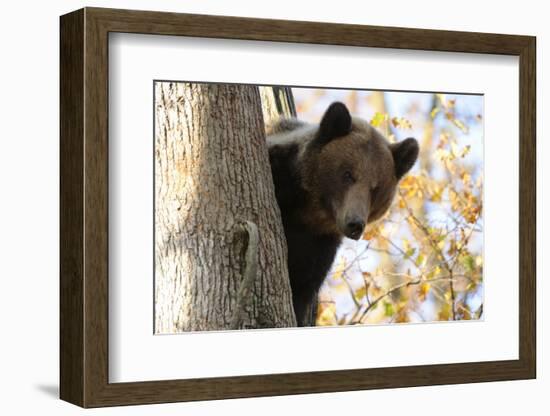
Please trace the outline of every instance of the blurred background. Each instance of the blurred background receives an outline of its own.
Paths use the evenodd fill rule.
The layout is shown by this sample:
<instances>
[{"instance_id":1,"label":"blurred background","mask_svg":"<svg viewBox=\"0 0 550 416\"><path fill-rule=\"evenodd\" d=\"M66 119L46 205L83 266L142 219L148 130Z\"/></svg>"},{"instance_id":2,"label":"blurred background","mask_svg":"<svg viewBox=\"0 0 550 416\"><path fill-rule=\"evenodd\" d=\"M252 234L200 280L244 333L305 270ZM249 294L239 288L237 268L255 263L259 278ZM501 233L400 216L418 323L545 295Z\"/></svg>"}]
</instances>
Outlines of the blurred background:
<instances>
[{"instance_id":1,"label":"blurred background","mask_svg":"<svg viewBox=\"0 0 550 416\"><path fill-rule=\"evenodd\" d=\"M378 324L483 319L483 269L483 96L479 95L327 89L292 88L298 117L304 121L318 122L332 101L344 101L352 114L366 119L392 142L415 136L420 145L419 159L409 174L402 179L392 208L381 221L367 229L359 242L345 238L320 293L316 325Z\"/></svg>"}]
</instances>

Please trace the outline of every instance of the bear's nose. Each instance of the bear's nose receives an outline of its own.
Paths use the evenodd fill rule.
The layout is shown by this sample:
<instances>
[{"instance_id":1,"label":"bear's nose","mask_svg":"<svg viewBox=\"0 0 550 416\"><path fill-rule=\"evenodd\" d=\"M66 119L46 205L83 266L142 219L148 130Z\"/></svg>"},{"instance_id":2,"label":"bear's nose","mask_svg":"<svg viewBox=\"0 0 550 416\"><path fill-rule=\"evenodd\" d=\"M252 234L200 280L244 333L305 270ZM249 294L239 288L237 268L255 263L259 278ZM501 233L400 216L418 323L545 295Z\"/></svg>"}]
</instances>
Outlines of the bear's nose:
<instances>
[{"instance_id":1,"label":"bear's nose","mask_svg":"<svg viewBox=\"0 0 550 416\"><path fill-rule=\"evenodd\" d=\"M361 236L363 232L365 225L364 221L360 219L354 219L350 221L349 221L346 226L346 236L353 239L358 240Z\"/></svg>"}]
</instances>

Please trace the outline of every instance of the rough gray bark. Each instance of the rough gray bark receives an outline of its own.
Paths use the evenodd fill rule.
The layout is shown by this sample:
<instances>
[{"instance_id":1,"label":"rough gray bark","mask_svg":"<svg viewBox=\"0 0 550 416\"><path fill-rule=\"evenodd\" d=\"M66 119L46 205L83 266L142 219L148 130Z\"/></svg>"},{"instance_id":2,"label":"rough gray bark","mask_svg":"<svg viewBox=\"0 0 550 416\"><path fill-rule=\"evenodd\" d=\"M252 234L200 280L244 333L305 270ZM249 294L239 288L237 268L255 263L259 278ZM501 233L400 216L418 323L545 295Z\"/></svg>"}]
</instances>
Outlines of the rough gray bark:
<instances>
[{"instance_id":1,"label":"rough gray bark","mask_svg":"<svg viewBox=\"0 0 550 416\"><path fill-rule=\"evenodd\" d=\"M287 270L286 245L278 207L275 199L265 140L259 89L251 86L157 82L155 89L155 333L171 333L194 330L218 330L236 328L291 327L296 325Z\"/></svg>"}]
</instances>

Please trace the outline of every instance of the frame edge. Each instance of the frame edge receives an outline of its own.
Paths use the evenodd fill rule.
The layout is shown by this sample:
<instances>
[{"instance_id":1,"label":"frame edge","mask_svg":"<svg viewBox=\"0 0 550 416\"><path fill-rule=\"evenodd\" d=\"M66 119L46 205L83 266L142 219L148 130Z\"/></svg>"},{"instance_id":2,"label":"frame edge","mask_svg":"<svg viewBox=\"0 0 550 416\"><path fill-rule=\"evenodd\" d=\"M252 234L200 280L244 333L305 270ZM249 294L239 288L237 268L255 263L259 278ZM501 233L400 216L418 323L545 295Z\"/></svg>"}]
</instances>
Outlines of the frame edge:
<instances>
[{"instance_id":1,"label":"frame edge","mask_svg":"<svg viewBox=\"0 0 550 416\"><path fill-rule=\"evenodd\" d=\"M60 387L59 394L61 399L79 406L85 406L84 387L84 352L85 346L83 306L85 302L83 264L84 248L83 239L84 235L83 224L84 215L83 204L84 190L83 181L84 103L84 10L81 9L60 17L60 204L60 372Z\"/></svg>"},{"instance_id":2,"label":"frame edge","mask_svg":"<svg viewBox=\"0 0 550 416\"><path fill-rule=\"evenodd\" d=\"M537 217L536 198L536 37L532 36L526 38L526 44L519 55L520 85L520 101L519 105L520 121L519 142L520 164L520 225L520 268L519 272L520 280L520 326L519 330L520 344L520 359L524 367L525 379L536 379L536 351L537 347L536 322L536 224Z\"/></svg>"}]
</instances>

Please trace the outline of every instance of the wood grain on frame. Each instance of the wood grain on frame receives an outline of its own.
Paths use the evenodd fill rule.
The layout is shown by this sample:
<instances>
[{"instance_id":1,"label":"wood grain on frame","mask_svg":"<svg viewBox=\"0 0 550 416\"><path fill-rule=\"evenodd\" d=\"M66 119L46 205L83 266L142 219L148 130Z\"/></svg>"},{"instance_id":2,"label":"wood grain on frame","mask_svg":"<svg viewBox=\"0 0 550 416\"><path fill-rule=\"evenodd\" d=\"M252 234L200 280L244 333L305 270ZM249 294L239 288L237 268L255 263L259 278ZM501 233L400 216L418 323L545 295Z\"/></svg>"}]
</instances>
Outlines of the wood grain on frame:
<instances>
[{"instance_id":1,"label":"wood grain on frame","mask_svg":"<svg viewBox=\"0 0 550 416\"><path fill-rule=\"evenodd\" d=\"M138 11L86 8L61 17L60 165L60 239L60 397L66 401L85 407L91 407L339 391L477 382L534 378L536 374L535 290L536 198L535 132L536 110L535 74L536 50L534 37L509 35L381 27ZM108 32L116 32L339 45L510 55L519 56L520 66L520 220L519 321L519 360L332 371L127 383L108 383L108 36Z\"/></svg>"},{"instance_id":2,"label":"wood grain on frame","mask_svg":"<svg viewBox=\"0 0 550 416\"><path fill-rule=\"evenodd\" d=\"M84 367L83 356L84 336L83 304L84 300L83 281L83 268L84 238L82 201L84 192L83 185L83 132L84 124L83 105L84 81L83 77L84 57L84 38L83 11L79 10L61 19L60 49L60 176L60 303L61 316L60 323L60 397L73 403L83 405L84 401L83 385Z\"/></svg>"}]
</instances>

